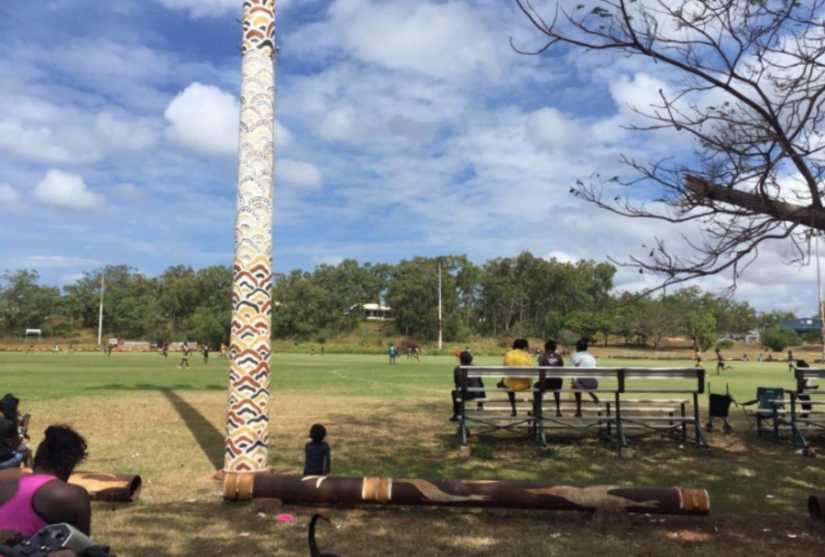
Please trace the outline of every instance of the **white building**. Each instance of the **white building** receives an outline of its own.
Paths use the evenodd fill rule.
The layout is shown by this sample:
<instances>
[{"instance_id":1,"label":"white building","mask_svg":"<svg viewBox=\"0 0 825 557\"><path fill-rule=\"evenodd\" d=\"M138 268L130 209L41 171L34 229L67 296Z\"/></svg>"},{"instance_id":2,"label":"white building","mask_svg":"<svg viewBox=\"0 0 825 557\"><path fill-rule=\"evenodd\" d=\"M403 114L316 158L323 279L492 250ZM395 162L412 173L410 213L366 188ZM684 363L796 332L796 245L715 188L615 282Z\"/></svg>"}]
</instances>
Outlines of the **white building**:
<instances>
[{"instance_id":1,"label":"white building","mask_svg":"<svg viewBox=\"0 0 825 557\"><path fill-rule=\"evenodd\" d=\"M365 320L374 321L380 321L392 319L390 307L374 303L366 303L364 304L357 304L352 306L347 314L354 312L360 313L360 317Z\"/></svg>"}]
</instances>

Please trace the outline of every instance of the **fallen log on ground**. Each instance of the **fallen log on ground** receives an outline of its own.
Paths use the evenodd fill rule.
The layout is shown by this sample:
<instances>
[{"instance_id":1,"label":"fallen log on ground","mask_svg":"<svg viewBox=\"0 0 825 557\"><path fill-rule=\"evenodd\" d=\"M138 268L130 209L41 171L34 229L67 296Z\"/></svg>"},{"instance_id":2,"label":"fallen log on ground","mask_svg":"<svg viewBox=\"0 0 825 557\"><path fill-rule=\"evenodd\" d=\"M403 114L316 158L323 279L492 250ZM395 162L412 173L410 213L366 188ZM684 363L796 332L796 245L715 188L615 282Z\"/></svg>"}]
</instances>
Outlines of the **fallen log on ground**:
<instances>
[{"instance_id":1,"label":"fallen log on ground","mask_svg":"<svg viewBox=\"0 0 825 557\"><path fill-rule=\"evenodd\" d=\"M592 512L599 511L626 510L631 513L641 513L698 516L708 516L710 507L707 490L667 487L580 486L556 483L500 481L438 480L331 477L281 475L254 475L252 499L277 499L286 504L368 504L525 509Z\"/></svg>"}]
</instances>

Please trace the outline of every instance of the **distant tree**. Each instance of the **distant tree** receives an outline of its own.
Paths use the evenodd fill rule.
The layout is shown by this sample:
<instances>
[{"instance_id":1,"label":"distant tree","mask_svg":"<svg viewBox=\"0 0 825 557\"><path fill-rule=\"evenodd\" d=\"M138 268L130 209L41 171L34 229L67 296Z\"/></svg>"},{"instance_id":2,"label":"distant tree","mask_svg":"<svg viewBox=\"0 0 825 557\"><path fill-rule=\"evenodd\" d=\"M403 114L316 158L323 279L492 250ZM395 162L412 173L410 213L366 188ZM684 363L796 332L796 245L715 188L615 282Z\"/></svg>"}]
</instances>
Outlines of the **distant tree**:
<instances>
[{"instance_id":1,"label":"distant tree","mask_svg":"<svg viewBox=\"0 0 825 557\"><path fill-rule=\"evenodd\" d=\"M795 331L791 329L782 329L778 327L773 327L761 333L761 342L763 346L777 352L783 351L788 347L797 346L801 345L801 340Z\"/></svg>"},{"instance_id":2,"label":"distant tree","mask_svg":"<svg viewBox=\"0 0 825 557\"><path fill-rule=\"evenodd\" d=\"M703 233L700 242L687 241L689 256L657 239L646 257L631 256L628 264L663 277L663 286L729 270L734 286L742 271L755 259L761 246L773 240L789 240L791 261L803 262L808 255L809 229L825 230L821 128L825 119L825 65L822 61L825 44L822 22L825 0L607 0L557 3L555 12L541 13L530 0L515 1L546 42L525 54L540 54L554 47L561 52L599 52L639 58L655 65L657 74L674 75L658 92L658 101L633 109L650 123L630 127L637 130L670 130L690 136L695 143L690 155L676 152L666 158L648 162L623 157L634 178L596 178L592 184L578 183L574 194L600 207L628 217L656 219L672 223L696 222ZM622 193L610 191L614 185L643 190L638 204Z\"/></svg>"},{"instance_id":3,"label":"distant tree","mask_svg":"<svg viewBox=\"0 0 825 557\"><path fill-rule=\"evenodd\" d=\"M7 272L0 277L0 325L7 335L22 336L27 328L43 328L47 325L46 318L59 308L59 292L58 288L39 285L39 274L33 270L22 269L15 272Z\"/></svg>"},{"instance_id":4,"label":"distant tree","mask_svg":"<svg viewBox=\"0 0 825 557\"><path fill-rule=\"evenodd\" d=\"M663 338L674 334L678 331L680 324L680 316L662 300L655 300L640 306L633 316L634 330L646 341L650 341L654 350L658 349Z\"/></svg>"}]
</instances>

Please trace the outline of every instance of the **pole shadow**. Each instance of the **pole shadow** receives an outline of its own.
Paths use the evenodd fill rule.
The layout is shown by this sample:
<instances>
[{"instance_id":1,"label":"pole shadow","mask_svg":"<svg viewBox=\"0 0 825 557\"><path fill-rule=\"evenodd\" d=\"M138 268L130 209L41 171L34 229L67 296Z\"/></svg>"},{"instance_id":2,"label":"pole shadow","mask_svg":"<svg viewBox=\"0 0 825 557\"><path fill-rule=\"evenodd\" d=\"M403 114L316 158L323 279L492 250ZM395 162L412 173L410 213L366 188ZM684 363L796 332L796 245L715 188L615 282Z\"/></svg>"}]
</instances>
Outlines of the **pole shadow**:
<instances>
[{"instance_id":1,"label":"pole shadow","mask_svg":"<svg viewBox=\"0 0 825 557\"><path fill-rule=\"evenodd\" d=\"M223 468L223 455L225 440L225 435L220 431L194 407L169 388L160 388L159 390L173 406L184 422L205 455L216 470Z\"/></svg>"}]
</instances>

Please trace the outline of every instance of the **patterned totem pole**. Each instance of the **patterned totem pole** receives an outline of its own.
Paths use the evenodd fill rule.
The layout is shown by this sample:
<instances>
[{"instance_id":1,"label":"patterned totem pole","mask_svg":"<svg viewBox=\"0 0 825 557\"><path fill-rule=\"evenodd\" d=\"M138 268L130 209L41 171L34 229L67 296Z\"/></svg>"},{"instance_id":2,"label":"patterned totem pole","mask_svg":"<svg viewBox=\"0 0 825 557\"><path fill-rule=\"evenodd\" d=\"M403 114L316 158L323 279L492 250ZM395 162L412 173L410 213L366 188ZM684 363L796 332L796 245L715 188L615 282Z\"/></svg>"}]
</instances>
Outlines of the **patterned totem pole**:
<instances>
[{"instance_id":1,"label":"patterned totem pole","mask_svg":"<svg viewBox=\"0 0 825 557\"><path fill-rule=\"evenodd\" d=\"M275 0L244 0L238 191L230 356L231 363L227 418L224 475L224 497L228 499L244 499L250 497L253 474L268 470L270 338L271 311L272 177L274 157L275 45Z\"/></svg>"}]
</instances>

